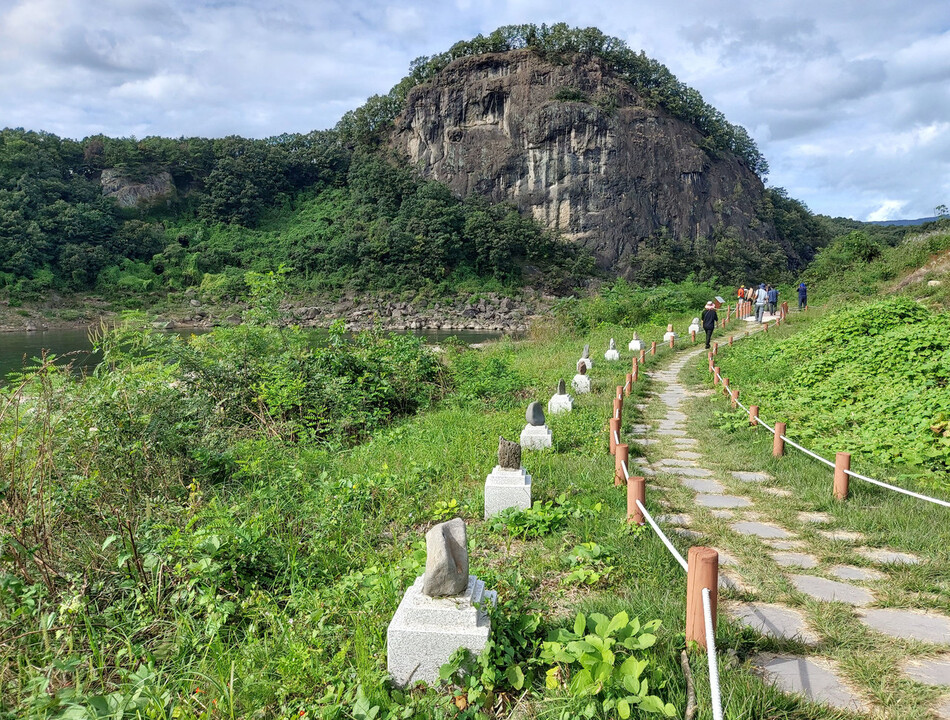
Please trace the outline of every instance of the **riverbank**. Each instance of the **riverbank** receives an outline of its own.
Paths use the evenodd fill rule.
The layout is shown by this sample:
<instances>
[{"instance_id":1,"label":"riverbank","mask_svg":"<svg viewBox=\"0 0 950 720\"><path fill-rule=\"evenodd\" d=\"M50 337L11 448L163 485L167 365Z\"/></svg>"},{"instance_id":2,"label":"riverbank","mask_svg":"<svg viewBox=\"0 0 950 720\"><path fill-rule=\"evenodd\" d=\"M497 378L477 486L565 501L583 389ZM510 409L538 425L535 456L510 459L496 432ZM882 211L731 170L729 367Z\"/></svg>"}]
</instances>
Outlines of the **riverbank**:
<instances>
[{"instance_id":1,"label":"riverbank","mask_svg":"<svg viewBox=\"0 0 950 720\"><path fill-rule=\"evenodd\" d=\"M459 330L510 333L525 333L533 322L549 313L558 298L528 289L517 299L498 293L484 293L435 299L425 298L404 299L391 293L361 296L351 292L337 297L321 296L301 296L284 303L281 308L284 324L320 328L342 320L347 331L359 331L377 326L390 331L432 330L450 331ZM180 294L135 301L110 301L100 297L83 295L67 296L52 294L48 298L12 307L5 301L0 301L0 332L7 332L78 329L104 322L108 324L127 309L141 309L153 317L154 327L162 329L197 329L239 324L248 303L207 300L191 290Z\"/></svg>"}]
</instances>

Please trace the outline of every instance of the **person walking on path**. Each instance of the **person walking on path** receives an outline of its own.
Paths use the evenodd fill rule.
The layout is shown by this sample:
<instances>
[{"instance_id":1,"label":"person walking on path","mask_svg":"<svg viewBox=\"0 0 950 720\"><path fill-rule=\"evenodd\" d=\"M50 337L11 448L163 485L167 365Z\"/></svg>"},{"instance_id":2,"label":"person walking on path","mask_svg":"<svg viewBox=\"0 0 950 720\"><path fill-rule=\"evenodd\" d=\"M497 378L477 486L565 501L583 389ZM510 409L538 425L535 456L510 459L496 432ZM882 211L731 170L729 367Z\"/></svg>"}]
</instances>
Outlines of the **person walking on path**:
<instances>
[{"instance_id":1,"label":"person walking on path","mask_svg":"<svg viewBox=\"0 0 950 720\"><path fill-rule=\"evenodd\" d=\"M764 284L760 284L755 293L755 316L758 323L762 323L766 303L768 299L768 294L765 288Z\"/></svg>"},{"instance_id":2,"label":"person walking on path","mask_svg":"<svg viewBox=\"0 0 950 720\"><path fill-rule=\"evenodd\" d=\"M807 309L807 290L805 282L800 282L798 289L798 306L799 310Z\"/></svg>"},{"instance_id":3,"label":"person walking on path","mask_svg":"<svg viewBox=\"0 0 950 720\"><path fill-rule=\"evenodd\" d=\"M708 301L705 306L702 315L702 326L705 332L706 339L705 344L706 349L710 349L710 343L713 332L717 325L718 321L718 316L713 301Z\"/></svg>"},{"instance_id":4,"label":"person walking on path","mask_svg":"<svg viewBox=\"0 0 950 720\"><path fill-rule=\"evenodd\" d=\"M778 292L777 288L773 286L769 286L768 291L768 296L769 312L774 315L776 313L778 297Z\"/></svg>"}]
</instances>

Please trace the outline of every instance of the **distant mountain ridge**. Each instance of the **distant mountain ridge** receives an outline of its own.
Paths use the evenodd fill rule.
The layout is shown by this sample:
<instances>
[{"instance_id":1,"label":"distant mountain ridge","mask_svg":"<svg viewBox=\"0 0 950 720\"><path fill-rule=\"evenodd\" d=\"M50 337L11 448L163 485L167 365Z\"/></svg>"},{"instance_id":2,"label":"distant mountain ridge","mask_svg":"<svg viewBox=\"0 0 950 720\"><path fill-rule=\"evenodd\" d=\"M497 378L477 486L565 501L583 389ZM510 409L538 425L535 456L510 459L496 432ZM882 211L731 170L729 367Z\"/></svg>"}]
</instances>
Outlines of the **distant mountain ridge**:
<instances>
[{"instance_id":1,"label":"distant mountain ridge","mask_svg":"<svg viewBox=\"0 0 950 720\"><path fill-rule=\"evenodd\" d=\"M929 217L912 219L902 219L879 221L867 221L869 224L885 226L918 226L928 223L935 222L940 219L940 216L933 216Z\"/></svg>"}]
</instances>

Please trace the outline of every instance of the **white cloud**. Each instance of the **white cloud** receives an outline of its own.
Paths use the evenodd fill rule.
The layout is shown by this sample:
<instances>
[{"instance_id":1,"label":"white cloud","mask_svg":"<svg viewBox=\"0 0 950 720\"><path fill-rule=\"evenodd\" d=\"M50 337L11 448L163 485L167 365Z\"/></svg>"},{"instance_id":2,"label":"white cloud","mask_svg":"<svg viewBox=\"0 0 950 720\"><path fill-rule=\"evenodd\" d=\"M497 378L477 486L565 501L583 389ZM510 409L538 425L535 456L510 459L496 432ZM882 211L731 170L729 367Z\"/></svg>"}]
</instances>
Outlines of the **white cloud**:
<instances>
[{"instance_id":1,"label":"white cloud","mask_svg":"<svg viewBox=\"0 0 950 720\"><path fill-rule=\"evenodd\" d=\"M867 218L868 221L885 221L901 218L900 212L907 202L895 200L885 200L879 208L869 214Z\"/></svg>"}]
</instances>

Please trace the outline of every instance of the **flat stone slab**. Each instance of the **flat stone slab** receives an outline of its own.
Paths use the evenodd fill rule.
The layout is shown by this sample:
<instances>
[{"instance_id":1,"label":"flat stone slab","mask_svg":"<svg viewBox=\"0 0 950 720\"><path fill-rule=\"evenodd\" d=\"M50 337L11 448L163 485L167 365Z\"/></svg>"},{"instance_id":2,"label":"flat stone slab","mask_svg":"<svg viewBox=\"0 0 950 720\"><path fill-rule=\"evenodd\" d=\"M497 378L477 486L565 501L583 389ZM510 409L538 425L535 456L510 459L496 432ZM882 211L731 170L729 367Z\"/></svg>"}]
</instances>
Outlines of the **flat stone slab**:
<instances>
[{"instance_id":1,"label":"flat stone slab","mask_svg":"<svg viewBox=\"0 0 950 720\"><path fill-rule=\"evenodd\" d=\"M829 571L830 574L843 580L862 581L880 580L887 576L877 570L844 565L838 565L833 567Z\"/></svg>"},{"instance_id":2,"label":"flat stone slab","mask_svg":"<svg viewBox=\"0 0 950 720\"><path fill-rule=\"evenodd\" d=\"M673 438L673 443L680 447L694 447L698 444L697 440L690 438Z\"/></svg>"},{"instance_id":3,"label":"flat stone slab","mask_svg":"<svg viewBox=\"0 0 950 720\"><path fill-rule=\"evenodd\" d=\"M837 530L831 530L829 531L818 531L818 534L827 539L832 541L847 542L863 541L865 537L862 533L853 531Z\"/></svg>"},{"instance_id":4,"label":"flat stone slab","mask_svg":"<svg viewBox=\"0 0 950 720\"><path fill-rule=\"evenodd\" d=\"M704 468L694 467L683 467L677 469L675 474L687 477L712 477L714 473L710 470Z\"/></svg>"},{"instance_id":5,"label":"flat stone slab","mask_svg":"<svg viewBox=\"0 0 950 720\"><path fill-rule=\"evenodd\" d=\"M656 476L656 471L649 467L642 467L637 470L637 474L644 476Z\"/></svg>"},{"instance_id":6,"label":"flat stone slab","mask_svg":"<svg viewBox=\"0 0 950 720\"><path fill-rule=\"evenodd\" d=\"M719 558L719 565L722 566L726 565L729 566L737 566L738 562L733 556L726 551L719 548L712 548L717 551Z\"/></svg>"},{"instance_id":7,"label":"flat stone slab","mask_svg":"<svg viewBox=\"0 0 950 720\"><path fill-rule=\"evenodd\" d=\"M824 524L833 522L834 518L827 513L821 512L799 512L798 517L799 521L803 523Z\"/></svg>"},{"instance_id":8,"label":"flat stone slab","mask_svg":"<svg viewBox=\"0 0 950 720\"><path fill-rule=\"evenodd\" d=\"M645 457L637 457L632 459L632 463L640 465L647 465L650 461Z\"/></svg>"},{"instance_id":9,"label":"flat stone slab","mask_svg":"<svg viewBox=\"0 0 950 720\"><path fill-rule=\"evenodd\" d=\"M788 531L782 528L776 526L758 522L746 521L731 524L731 527L735 532L746 535L753 535L762 538L790 538L794 536Z\"/></svg>"},{"instance_id":10,"label":"flat stone slab","mask_svg":"<svg viewBox=\"0 0 950 720\"><path fill-rule=\"evenodd\" d=\"M661 441L654 439L634 438L633 441L635 444L642 445L650 445L657 444Z\"/></svg>"},{"instance_id":11,"label":"flat stone slab","mask_svg":"<svg viewBox=\"0 0 950 720\"><path fill-rule=\"evenodd\" d=\"M874 562L881 564L919 564L921 560L917 556L907 553L884 549L876 548L860 548L855 550L856 553Z\"/></svg>"},{"instance_id":12,"label":"flat stone slab","mask_svg":"<svg viewBox=\"0 0 950 720\"><path fill-rule=\"evenodd\" d=\"M732 511L723 509L719 509L717 510L712 510L711 514L718 519L731 519L736 515Z\"/></svg>"},{"instance_id":13,"label":"flat stone slab","mask_svg":"<svg viewBox=\"0 0 950 720\"><path fill-rule=\"evenodd\" d=\"M702 458L702 454L691 451L685 450L681 450L675 453L676 458L687 460L698 460Z\"/></svg>"},{"instance_id":14,"label":"flat stone slab","mask_svg":"<svg viewBox=\"0 0 950 720\"><path fill-rule=\"evenodd\" d=\"M736 479L745 482L764 482L772 479L772 476L763 472L731 471L731 475Z\"/></svg>"},{"instance_id":15,"label":"flat stone slab","mask_svg":"<svg viewBox=\"0 0 950 720\"><path fill-rule=\"evenodd\" d=\"M680 481L682 485L700 493L723 493L725 490L724 486L715 480L698 478L684 478Z\"/></svg>"},{"instance_id":16,"label":"flat stone slab","mask_svg":"<svg viewBox=\"0 0 950 720\"><path fill-rule=\"evenodd\" d=\"M781 605L761 603L742 603L740 604L729 604L726 608L726 613L744 626L752 629L766 636L781 639L796 640L809 645L817 644L819 637L807 628L802 614L791 608Z\"/></svg>"},{"instance_id":17,"label":"flat stone slab","mask_svg":"<svg viewBox=\"0 0 950 720\"><path fill-rule=\"evenodd\" d=\"M631 432L637 434L645 434L652 428L648 425L644 424L633 424L631 427Z\"/></svg>"},{"instance_id":18,"label":"flat stone slab","mask_svg":"<svg viewBox=\"0 0 950 720\"><path fill-rule=\"evenodd\" d=\"M873 609L864 611L860 620L870 628L893 637L917 640L930 643L946 645L950 643L950 617L934 613L926 613L912 610L896 609Z\"/></svg>"},{"instance_id":19,"label":"flat stone slab","mask_svg":"<svg viewBox=\"0 0 950 720\"><path fill-rule=\"evenodd\" d=\"M868 590L846 583L808 575L790 575L789 578L799 591L819 600L826 601L835 601L857 606L868 605L874 601L874 597Z\"/></svg>"},{"instance_id":20,"label":"flat stone slab","mask_svg":"<svg viewBox=\"0 0 950 720\"><path fill-rule=\"evenodd\" d=\"M731 508L748 507L753 504L748 498L730 495L708 494L698 494L694 501L701 506L712 508Z\"/></svg>"},{"instance_id":21,"label":"flat stone slab","mask_svg":"<svg viewBox=\"0 0 950 720\"><path fill-rule=\"evenodd\" d=\"M817 559L813 556L808 554L795 552L777 552L771 554L776 563L782 567L795 567L807 569L817 567L818 563Z\"/></svg>"},{"instance_id":22,"label":"flat stone slab","mask_svg":"<svg viewBox=\"0 0 950 720\"><path fill-rule=\"evenodd\" d=\"M655 464L670 467L697 467L697 463L695 461L682 459L661 459Z\"/></svg>"},{"instance_id":23,"label":"flat stone slab","mask_svg":"<svg viewBox=\"0 0 950 720\"><path fill-rule=\"evenodd\" d=\"M664 428L660 428L655 431L656 435L672 437L684 438L687 434L685 430L680 429Z\"/></svg>"},{"instance_id":24,"label":"flat stone slab","mask_svg":"<svg viewBox=\"0 0 950 720\"><path fill-rule=\"evenodd\" d=\"M745 583L740 577L731 573L720 571L718 582L720 589L725 589L734 591L738 593L750 594L754 592L752 588Z\"/></svg>"},{"instance_id":25,"label":"flat stone slab","mask_svg":"<svg viewBox=\"0 0 950 720\"><path fill-rule=\"evenodd\" d=\"M756 667L777 687L787 693L801 694L810 701L852 711L865 712L869 709L867 704L854 692L848 689L843 678L839 676L830 662L788 655L759 654L750 659L751 664Z\"/></svg>"},{"instance_id":26,"label":"flat stone slab","mask_svg":"<svg viewBox=\"0 0 950 720\"><path fill-rule=\"evenodd\" d=\"M905 661L902 666L903 672L916 681L930 685L950 687L950 656L942 656L936 659L914 659Z\"/></svg>"},{"instance_id":27,"label":"flat stone slab","mask_svg":"<svg viewBox=\"0 0 950 720\"><path fill-rule=\"evenodd\" d=\"M778 488L763 488L762 490L773 495L781 497L789 497L793 494L789 491L784 489Z\"/></svg>"},{"instance_id":28,"label":"flat stone slab","mask_svg":"<svg viewBox=\"0 0 950 720\"><path fill-rule=\"evenodd\" d=\"M950 697L944 697L934 709L935 716L941 720L950 720Z\"/></svg>"},{"instance_id":29,"label":"flat stone slab","mask_svg":"<svg viewBox=\"0 0 950 720\"><path fill-rule=\"evenodd\" d=\"M688 525L692 524L692 519L690 515L686 514L671 514L667 515L661 515L657 518L659 521L674 525Z\"/></svg>"}]
</instances>

